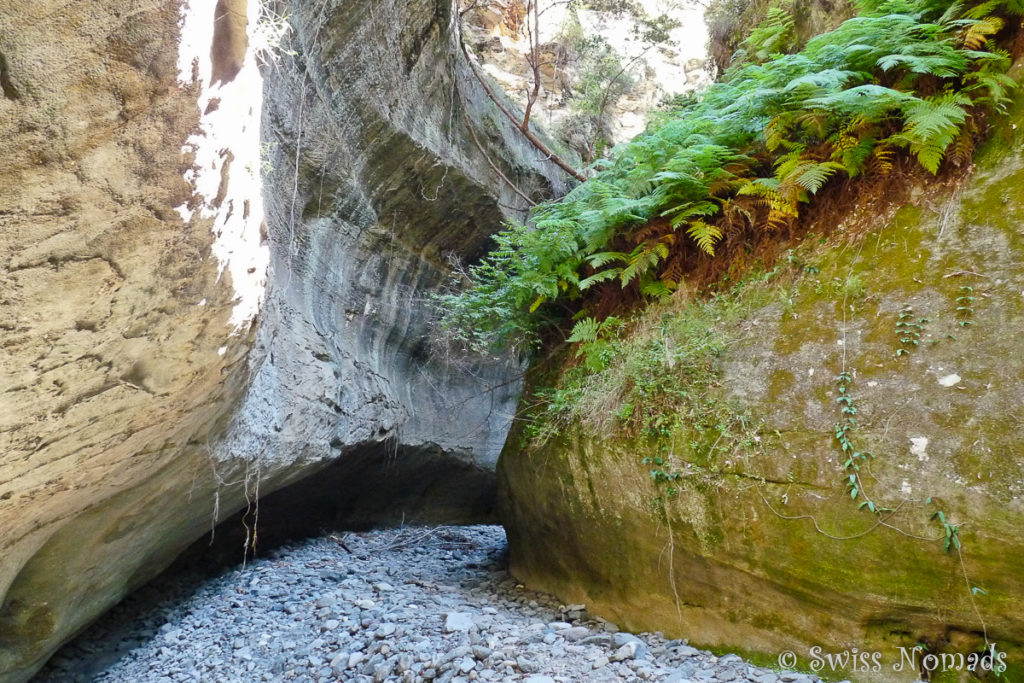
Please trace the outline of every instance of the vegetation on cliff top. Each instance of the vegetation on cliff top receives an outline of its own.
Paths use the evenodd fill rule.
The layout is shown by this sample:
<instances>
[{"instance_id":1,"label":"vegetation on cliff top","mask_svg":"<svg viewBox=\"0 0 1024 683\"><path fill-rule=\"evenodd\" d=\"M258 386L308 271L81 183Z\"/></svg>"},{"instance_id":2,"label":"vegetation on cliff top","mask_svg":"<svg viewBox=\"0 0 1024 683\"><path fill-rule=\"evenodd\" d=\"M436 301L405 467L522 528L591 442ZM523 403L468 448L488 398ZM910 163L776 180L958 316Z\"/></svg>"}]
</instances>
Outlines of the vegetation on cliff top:
<instances>
[{"instance_id":1,"label":"vegetation on cliff top","mask_svg":"<svg viewBox=\"0 0 1024 683\"><path fill-rule=\"evenodd\" d=\"M539 326L622 290L641 297L665 297L678 287L687 271L766 232L791 231L805 205L828 183L861 177L885 178L901 157L909 156L934 175L943 163L966 163L987 112L1002 112L1014 83L1005 73L1012 59L998 42L1016 31L1024 6L1021 0L951 2L947 0L860 0L860 15L811 41L795 55L778 52L793 24L784 10L776 8L746 42L745 49L719 83L676 107L641 137L615 151L592 176L560 201L537 206L527 224L511 225L494 237L498 247L468 272L472 287L442 298L448 325L461 340L474 346L536 343ZM583 319L575 331L580 340L595 321ZM583 300L584 306L559 307L563 302Z\"/></svg>"}]
</instances>

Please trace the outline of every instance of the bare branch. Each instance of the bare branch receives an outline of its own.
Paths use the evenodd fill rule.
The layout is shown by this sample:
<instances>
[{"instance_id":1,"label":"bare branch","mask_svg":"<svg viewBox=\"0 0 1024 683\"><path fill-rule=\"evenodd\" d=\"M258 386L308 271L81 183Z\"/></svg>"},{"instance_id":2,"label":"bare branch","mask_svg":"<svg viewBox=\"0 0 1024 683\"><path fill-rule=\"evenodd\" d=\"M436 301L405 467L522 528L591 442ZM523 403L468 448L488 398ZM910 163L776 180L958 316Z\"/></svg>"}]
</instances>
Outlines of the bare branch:
<instances>
[{"instance_id":1,"label":"bare branch","mask_svg":"<svg viewBox=\"0 0 1024 683\"><path fill-rule=\"evenodd\" d=\"M540 91L541 84L540 61L540 47L539 42L540 38L539 25L538 0L533 0L528 6L527 11L533 13L533 28L527 20L527 29L530 46L530 53L528 61L533 73L533 90L528 94L527 103L524 112L523 120L520 127L524 132L528 131L531 113Z\"/></svg>"},{"instance_id":2,"label":"bare branch","mask_svg":"<svg viewBox=\"0 0 1024 683\"><path fill-rule=\"evenodd\" d=\"M537 206L535 202L521 190L499 169L486 152L476 136L472 123L464 110L462 114L473 141L489 165L508 186L531 206Z\"/></svg>"},{"instance_id":3,"label":"bare branch","mask_svg":"<svg viewBox=\"0 0 1024 683\"><path fill-rule=\"evenodd\" d=\"M553 152L526 126L524 127L517 117L506 107L496 95L483 77L478 71L461 35L461 30L459 40L461 49L474 76L490 99L507 118L516 125L530 143L551 161L564 171L581 182L585 181L586 177Z\"/></svg>"}]
</instances>

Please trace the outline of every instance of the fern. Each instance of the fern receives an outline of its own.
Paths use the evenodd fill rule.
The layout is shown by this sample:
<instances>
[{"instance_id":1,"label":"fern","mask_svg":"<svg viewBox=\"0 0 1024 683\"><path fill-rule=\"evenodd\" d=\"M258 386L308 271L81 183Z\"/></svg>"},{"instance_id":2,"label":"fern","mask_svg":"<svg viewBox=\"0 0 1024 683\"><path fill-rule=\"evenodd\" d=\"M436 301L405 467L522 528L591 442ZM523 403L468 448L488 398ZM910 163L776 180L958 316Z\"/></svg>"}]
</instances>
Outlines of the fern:
<instances>
[{"instance_id":1,"label":"fern","mask_svg":"<svg viewBox=\"0 0 1024 683\"><path fill-rule=\"evenodd\" d=\"M1011 58L997 43L1008 30L1008 16L1024 14L1024 0L859 0L861 14L828 33L811 39L801 51L791 55L793 19L784 5L775 5L744 46L744 53L717 83L699 95L687 97L636 140L613 151L612 157L595 166L595 176L558 201L535 207L527 224L510 226L495 236L496 249L467 272L473 286L462 294L440 297L448 325L470 344L530 337L539 317L556 312L549 302L590 296L598 285L615 281L645 296L661 297L675 289L683 276L683 256L691 244L711 258L727 234L789 227L799 217L801 206L841 173L852 179L864 174L888 175L901 153L909 153L925 170L936 174L944 161L967 164L977 132L977 111L1005 111L1016 83L1006 74Z\"/></svg>"},{"instance_id":2,"label":"fern","mask_svg":"<svg viewBox=\"0 0 1024 683\"><path fill-rule=\"evenodd\" d=\"M713 202L709 201L703 201L695 203L672 208L665 211L660 214L662 216L671 216L671 224L672 228L676 228L690 219L698 216L703 217L707 217L716 214L719 210L719 206Z\"/></svg>"},{"instance_id":3,"label":"fern","mask_svg":"<svg viewBox=\"0 0 1024 683\"><path fill-rule=\"evenodd\" d=\"M714 256L714 244L723 237L723 232L716 226L712 224L708 224L703 221L698 220L691 223L687 229L687 233L702 251L710 256Z\"/></svg>"},{"instance_id":4,"label":"fern","mask_svg":"<svg viewBox=\"0 0 1024 683\"><path fill-rule=\"evenodd\" d=\"M594 268L598 268L608 263L618 260L624 260L629 259L627 255L621 252L601 252L587 257L587 263Z\"/></svg>"},{"instance_id":5,"label":"fern","mask_svg":"<svg viewBox=\"0 0 1024 683\"><path fill-rule=\"evenodd\" d=\"M877 140L869 134L862 138L847 136L842 144L834 145L831 160L842 165L842 169L851 179L856 177L864 171L876 147Z\"/></svg>"},{"instance_id":6,"label":"fern","mask_svg":"<svg viewBox=\"0 0 1024 683\"><path fill-rule=\"evenodd\" d=\"M823 162L821 163L809 163L801 166L799 176L795 178L795 183L811 193L816 193L828 180L833 174L840 170L844 170L844 164L833 162Z\"/></svg>"},{"instance_id":7,"label":"fern","mask_svg":"<svg viewBox=\"0 0 1024 683\"><path fill-rule=\"evenodd\" d=\"M585 291L599 283L614 279L620 276L622 268L610 268L598 272L581 280L578 285L579 291Z\"/></svg>"},{"instance_id":8,"label":"fern","mask_svg":"<svg viewBox=\"0 0 1024 683\"><path fill-rule=\"evenodd\" d=\"M989 38L1000 31L1004 25L1003 19L995 16L987 16L989 17L972 22L967 28L964 35L963 42L964 47L970 50L979 50L987 43Z\"/></svg>"},{"instance_id":9,"label":"fern","mask_svg":"<svg viewBox=\"0 0 1024 683\"><path fill-rule=\"evenodd\" d=\"M875 169L882 175L886 175L891 172L894 166L893 162L894 152L892 148L886 145L881 145L872 150L871 160Z\"/></svg>"},{"instance_id":10,"label":"fern","mask_svg":"<svg viewBox=\"0 0 1024 683\"><path fill-rule=\"evenodd\" d=\"M645 279L640 286L640 290L643 295L661 299L669 296L675 290L675 283L669 280L659 279Z\"/></svg>"},{"instance_id":11,"label":"fern","mask_svg":"<svg viewBox=\"0 0 1024 683\"><path fill-rule=\"evenodd\" d=\"M667 235L658 240L650 240L636 247L633 251L625 260L626 265L618 275L623 288L627 286L635 279L657 266L660 261L668 257L669 251L667 244L672 239L672 235Z\"/></svg>"},{"instance_id":12,"label":"fern","mask_svg":"<svg viewBox=\"0 0 1024 683\"><path fill-rule=\"evenodd\" d=\"M965 108L973 103L968 96L962 93L951 92L910 103L905 112L907 117L902 133L892 138L894 142L907 144L922 166L932 173L936 173L947 149L957 136L968 115Z\"/></svg>"},{"instance_id":13,"label":"fern","mask_svg":"<svg viewBox=\"0 0 1024 683\"><path fill-rule=\"evenodd\" d=\"M586 317L577 322L567 340L568 343L595 342L598 338L599 322L595 319L591 317Z\"/></svg>"},{"instance_id":14,"label":"fern","mask_svg":"<svg viewBox=\"0 0 1024 683\"><path fill-rule=\"evenodd\" d=\"M974 103L988 105L1000 112L1005 112L1010 101L1009 92L1017 86L1016 82L1005 73L984 71L977 71L964 77L965 86L963 92L972 94Z\"/></svg>"},{"instance_id":15,"label":"fern","mask_svg":"<svg viewBox=\"0 0 1024 683\"><path fill-rule=\"evenodd\" d=\"M795 43L795 20L789 9L779 4L773 4L768 10L762 23L755 28L743 44L744 56L754 61L761 62L768 60L771 56L789 51Z\"/></svg>"}]
</instances>

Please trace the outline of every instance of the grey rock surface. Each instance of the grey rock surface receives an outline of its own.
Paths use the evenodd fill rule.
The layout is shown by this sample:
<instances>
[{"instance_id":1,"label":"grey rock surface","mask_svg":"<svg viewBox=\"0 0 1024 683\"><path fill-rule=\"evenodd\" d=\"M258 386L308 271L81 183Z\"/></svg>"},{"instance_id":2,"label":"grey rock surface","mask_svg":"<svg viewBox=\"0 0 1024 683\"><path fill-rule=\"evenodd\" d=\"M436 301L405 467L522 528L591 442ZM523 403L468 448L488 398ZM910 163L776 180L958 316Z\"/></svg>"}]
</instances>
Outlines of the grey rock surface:
<instances>
[{"instance_id":1,"label":"grey rock surface","mask_svg":"<svg viewBox=\"0 0 1024 683\"><path fill-rule=\"evenodd\" d=\"M187 179L204 170L186 149L202 115L233 104L221 98L197 105L210 79L178 74L184 2L10 0L0 12L0 63L5 67L0 126L5 142L0 188L0 307L5 342L0 357L0 605L0 683L23 682L68 638L170 563L192 540L257 498L302 480L306 488L261 505L262 521L288 523L333 500L332 521L477 520L490 518L494 466L519 391L517 358L486 358L473 363L450 363L434 326L428 295L449 278L449 255L468 260L484 252L489 234L525 204L492 168L492 164L538 199L558 185L548 166L501 122L460 59L450 2L436 0L282 3L293 28L277 56L267 55L263 138L266 217L261 248L270 251L265 283L259 264L237 272L214 256L227 215L247 215L256 197L233 201L241 149L220 149L220 188L204 194ZM245 52L245 0L187 5L214 38L196 54L214 55L214 80L231 81ZM232 327L244 278L267 285L260 310L240 328ZM294 615L298 606L284 603L281 614Z\"/></svg>"},{"instance_id":2,"label":"grey rock surface","mask_svg":"<svg viewBox=\"0 0 1024 683\"><path fill-rule=\"evenodd\" d=\"M448 361L429 296L449 280L451 260L478 258L501 223L528 205L490 167L495 163L526 192L539 197L562 188L551 165L502 119L469 70L458 47L452 3L445 0L328 2L290 2L286 11L294 31L282 49L293 52L267 70L264 134L273 170L267 175L271 286L251 362L253 381L217 456L231 458L256 453L271 461L303 459L323 462L359 446L388 444L393 450L430 448L492 471L518 398L520 368L514 357L488 358L476 363Z\"/></svg>"}]
</instances>

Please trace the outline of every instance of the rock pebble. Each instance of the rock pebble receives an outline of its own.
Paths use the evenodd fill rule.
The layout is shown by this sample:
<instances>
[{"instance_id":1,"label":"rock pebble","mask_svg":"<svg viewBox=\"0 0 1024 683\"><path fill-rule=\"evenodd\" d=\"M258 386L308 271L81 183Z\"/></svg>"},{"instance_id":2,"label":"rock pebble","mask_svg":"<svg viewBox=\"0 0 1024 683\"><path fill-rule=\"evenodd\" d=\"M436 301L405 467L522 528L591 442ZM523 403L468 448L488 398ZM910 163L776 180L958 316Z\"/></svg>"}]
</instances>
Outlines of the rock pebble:
<instances>
[{"instance_id":1,"label":"rock pebble","mask_svg":"<svg viewBox=\"0 0 1024 683\"><path fill-rule=\"evenodd\" d=\"M395 529L315 539L271 551L268 556L205 581L195 576L165 574L113 611L57 654L35 680L44 683L114 682L133 683L253 682L462 683L477 681L544 683L643 681L686 683L819 681L811 676L780 677L777 672L753 666L735 655L720 657L657 634L620 632L616 625L587 614L585 605L561 605L552 597L528 591L506 572L504 531L496 526Z\"/></svg>"}]
</instances>

